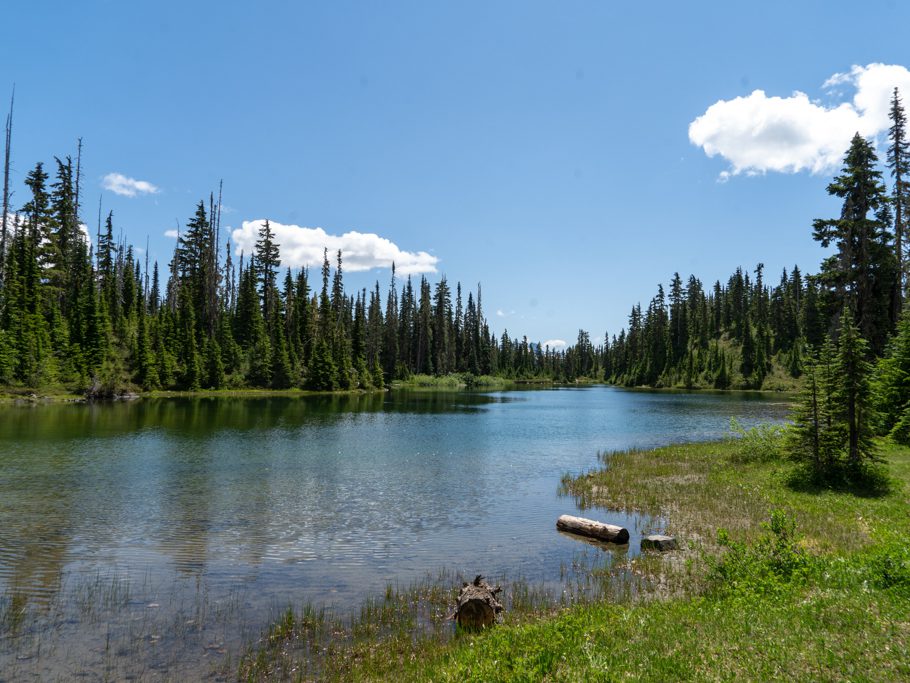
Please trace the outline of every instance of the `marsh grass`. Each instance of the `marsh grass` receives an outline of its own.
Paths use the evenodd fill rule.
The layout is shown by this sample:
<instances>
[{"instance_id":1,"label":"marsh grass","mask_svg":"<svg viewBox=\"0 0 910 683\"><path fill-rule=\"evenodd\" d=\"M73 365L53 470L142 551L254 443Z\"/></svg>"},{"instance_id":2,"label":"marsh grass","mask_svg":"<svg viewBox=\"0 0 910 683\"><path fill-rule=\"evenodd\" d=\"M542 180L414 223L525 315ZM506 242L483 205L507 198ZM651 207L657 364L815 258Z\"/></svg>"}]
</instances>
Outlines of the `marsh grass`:
<instances>
[{"instance_id":1,"label":"marsh grass","mask_svg":"<svg viewBox=\"0 0 910 683\"><path fill-rule=\"evenodd\" d=\"M882 525L906 526L906 482L910 477L910 461L906 450L889 444L883 445L883 454L890 462L890 474L882 475L888 484L874 487L834 487L800 484L793 465L784 459L743 458L737 441L675 445L657 449L600 453L602 468L576 477L563 476L561 491L575 497L580 506L640 512L665 519L667 532L679 536L683 542L716 551L718 530L724 527L734 540L754 541L773 508L792 512L806 544L820 552L856 551L872 541L873 520Z\"/></svg>"},{"instance_id":2,"label":"marsh grass","mask_svg":"<svg viewBox=\"0 0 910 683\"><path fill-rule=\"evenodd\" d=\"M67 580L52 594L37 600L26 592L12 588L0 597L0 681L37 680L44 681L85 680L195 680L201 677L221 676L225 667L233 667L242 644L253 638L241 590L215 602L193 581L187 585L157 584L148 574L132 580L124 575L97 573Z\"/></svg>"},{"instance_id":3,"label":"marsh grass","mask_svg":"<svg viewBox=\"0 0 910 683\"><path fill-rule=\"evenodd\" d=\"M382 595L365 601L359 611L345 618L311 604L286 609L240 660L238 678L247 681L285 680L312 680L345 681L374 676L384 677L395 671L412 666L421 659L443 653L450 644L460 642L471 635L459 632L451 618L459 589L467 577L446 570L404 587L389 583ZM607 596L618 599L627 582L616 582L614 574L606 568L601 556L581 553L577 559L563 569L563 583L547 586L519 578L487 577L492 584L502 584L505 610L500 625L513 627L559 613L569 606L603 600Z\"/></svg>"}]
</instances>

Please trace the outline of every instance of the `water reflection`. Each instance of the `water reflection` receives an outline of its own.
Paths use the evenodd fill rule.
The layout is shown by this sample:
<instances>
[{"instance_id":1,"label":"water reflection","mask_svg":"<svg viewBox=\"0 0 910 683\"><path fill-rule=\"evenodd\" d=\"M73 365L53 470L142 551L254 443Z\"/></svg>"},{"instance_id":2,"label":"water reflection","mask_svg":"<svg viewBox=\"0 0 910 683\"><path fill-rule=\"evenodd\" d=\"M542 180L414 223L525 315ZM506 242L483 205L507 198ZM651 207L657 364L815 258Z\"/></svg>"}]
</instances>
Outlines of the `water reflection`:
<instances>
[{"instance_id":1,"label":"water reflection","mask_svg":"<svg viewBox=\"0 0 910 683\"><path fill-rule=\"evenodd\" d=\"M752 395L674 395L598 389L475 393L417 391L348 396L162 399L103 405L68 405L0 409L0 593L16 589L36 601L47 601L67 578L112 572L170 582L183 577L200 582L216 596L244 584L262 599L284 602L329 594L348 604L392 581L406 581L442 567L553 580L579 542L556 534L553 527L558 514L579 512L571 502L556 495L560 474L595 466L597 450L652 445L687 438L706 438L723 434L731 415L745 422L782 418L787 406ZM641 534L653 530L654 522L616 513L609 521L630 527L632 553Z\"/></svg>"},{"instance_id":2,"label":"water reflection","mask_svg":"<svg viewBox=\"0 0 910 683\"><path fill-rule=\"evenodd\" d=\"M209 397L149 399L108 404L73 404L38 406L7 406L0 409L0 448L12 442L54 439L103 438L161 429L188 435L209 436L214 428L230 427L239 430L286 428L294 429L304 423L313 426L334 424L352 414L401 413L425 414L448 413L475 413L489 405L516 400L504 396L466 392L401 391L394 394L380 393L341 395L259 397Z\"/></svg>"}]
</instances>

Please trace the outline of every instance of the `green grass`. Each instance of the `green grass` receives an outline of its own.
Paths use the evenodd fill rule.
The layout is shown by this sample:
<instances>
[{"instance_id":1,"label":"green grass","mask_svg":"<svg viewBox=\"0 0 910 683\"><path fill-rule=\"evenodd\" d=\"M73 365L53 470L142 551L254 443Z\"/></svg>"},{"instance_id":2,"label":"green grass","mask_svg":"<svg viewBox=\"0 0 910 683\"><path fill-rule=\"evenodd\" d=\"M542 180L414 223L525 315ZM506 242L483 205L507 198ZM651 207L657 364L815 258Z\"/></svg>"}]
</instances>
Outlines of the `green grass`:
<instances>
[{"instance_id":1,"label":"green grass","mask_svg":"<svg viewBox=\"0 0 910 683\"><path fill-rule=\"evenodd\" d=\"M512 628L501 628L463 642L426 664L412 666L402 678L409 680L460 681L734 680L902 680L910 676L907 650L910 640L906 600L884 599L876 592L819 590L790 592L771 601L755 596L745 599L698 598L634 605L599 604L575 609L538 623ZM383 679L392 672L366 672L361 680Z\"/></svg>"},{"instance_id":2,"label":"green grass","mask_svg":"<svg viewBox=\"0 0 910 683\"><path fill-rule=\"evenodd\" d=\"M514 385L513 381L509 379L487 375L473 375L469 373L453 373L441 376L437 376L422 374L413 374L408 379L393 381L392 388L445 390L480 389L499 389Z\"/></svg>"},{"instance_id":3,"label":"green grass","mask_svg":"<svg viewBox=\"0 0 910 683\"><path fill-rule=\"evenodd\" d=\"M0 405L19 404L32 404L55 403L75 402L84 400L84 396L70 392L61 387L47 388L39 391L28 388L6 387L0 387Z\"/></svg>"},{"instance_id":4,"label":"green grass","mask_svg":"<svg viewBox=\"0 0 910 683\"><path fill-rule=\"evenodd\" d=\"M762 437L773 445L774 436L757 434L740 441L672 446L655 450L602 454L604 468L562 481L563 491L585 505L644 512L662 521L682 542L682 551L666 554L647 553L615 569L618 578L634 590L613 590L609 599L566 607L541 599L522 610L508 611L505 622L485 633L451 637L451 630L410 628L405 620L392 629L362 630L363 639L343 634L320 651L299 647L306 634L285 627L283 638L252 649L240 671L243 679L448 681L779 680L910 680L910 497L910 450L885 444L888 483L846 490L812 489L793 478L793 465L764 451Z\"/></svg>"}]
</instances>

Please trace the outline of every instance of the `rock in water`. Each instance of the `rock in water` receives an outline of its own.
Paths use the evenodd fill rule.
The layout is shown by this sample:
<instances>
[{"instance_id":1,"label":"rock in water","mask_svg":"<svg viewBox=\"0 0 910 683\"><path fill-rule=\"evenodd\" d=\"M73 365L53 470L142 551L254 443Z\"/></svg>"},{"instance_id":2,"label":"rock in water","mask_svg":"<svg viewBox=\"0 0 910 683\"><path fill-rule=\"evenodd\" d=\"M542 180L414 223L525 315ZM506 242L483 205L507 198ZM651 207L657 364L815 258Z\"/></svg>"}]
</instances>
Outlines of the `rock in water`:
<instances>
[{"instance_id":1,"label":"rock in water","mask_svg":"<svg viewBox=\"0 0 910 683\"><path fill-rule=\"evenodd\" d=\"M641 550L652 550L665 551L676 550L678 547L675 537L654 534L641 538Z\"/></svg>"}]
</instances>

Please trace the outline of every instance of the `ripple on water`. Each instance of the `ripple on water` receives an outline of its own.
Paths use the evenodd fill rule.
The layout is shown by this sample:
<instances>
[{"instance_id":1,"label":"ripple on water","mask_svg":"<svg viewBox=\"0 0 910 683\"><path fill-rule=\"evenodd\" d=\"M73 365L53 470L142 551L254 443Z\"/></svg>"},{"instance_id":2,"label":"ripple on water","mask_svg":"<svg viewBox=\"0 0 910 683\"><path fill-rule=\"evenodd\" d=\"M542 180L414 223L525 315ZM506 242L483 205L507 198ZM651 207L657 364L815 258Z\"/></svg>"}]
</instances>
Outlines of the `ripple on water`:
<instances>
[{"instance_id":1,"label":"ripple on water","mask_svg":"<svg viewBox=\"0 0 910 683\"><path fill-rule=\"evenodd\" d=\"M363 597L381 592L389 581L403 585L445 567L465 573L561 582L563 569L583 556L599 563L634 553L641 534L660 529L662 521L600 511L596 517L628 526L633 537L627 550L589 546L555 532L555 520L561 513L581 513L570 499L557 496L560 475L596 467L598 451L720 436L733 415L745 424L784 417L788 406L751 396L632 393L602 387L578 391L528 391L488 394L393 394L360 398L172 400L98 406L48 406L38 410L0 409L0 595L19 593L33 605L64 605L57 611L78 624L48 635L44 651L62 652L64 641L79 654L104 651L102 628L125 629L138 622L164 631L202 616L202 602L221 610L227 605L242 614L222 637L238 642L265 623L275 605L328 599L340 609L352 609ZM160 642L153 659L135 662L136 668L158 666L165 651L168 671L192 672L197 663L180 642ZM110 612L88 621L75 607L103 593L112 604ZM108 589L70 595L78 583ZM127 584L130 600L114 608Z\"/></svg>"}]
</instances>

